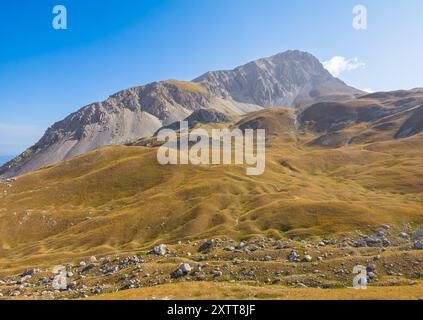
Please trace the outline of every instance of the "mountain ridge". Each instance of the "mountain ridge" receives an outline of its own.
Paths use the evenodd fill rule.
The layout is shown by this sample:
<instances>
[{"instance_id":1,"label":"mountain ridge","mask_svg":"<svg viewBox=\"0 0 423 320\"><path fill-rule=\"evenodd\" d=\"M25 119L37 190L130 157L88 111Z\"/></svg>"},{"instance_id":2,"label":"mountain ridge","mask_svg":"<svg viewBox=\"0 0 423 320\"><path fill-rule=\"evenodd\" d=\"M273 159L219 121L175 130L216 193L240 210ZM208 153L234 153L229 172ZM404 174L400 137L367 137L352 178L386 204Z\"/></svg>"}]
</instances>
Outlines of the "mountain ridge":
<instances>
[{"instance_id":1,"label":"mountain ridge","mask_svg":"<svg viewBox=\"0 0 423 320\"><path fill-rule=\"evenodd\" d=\"M155 82L117 92L104 101L87 105L51 126L36 144L11 161L0 167L0 176L5 177L17 176L107 145L121 145L140 138L151 136L160 128L184 119L196 110L209 108L233 116L237 116L269 107L284 107L301 108L323 100L346 100L354 98L363 92L348 86L340 80L332 76L315 57L308 53L297 51L288 51L270 57L252 61L231 71L219 71L206 73L192 82L173 80Z\"/></svg>"}]
</instances>

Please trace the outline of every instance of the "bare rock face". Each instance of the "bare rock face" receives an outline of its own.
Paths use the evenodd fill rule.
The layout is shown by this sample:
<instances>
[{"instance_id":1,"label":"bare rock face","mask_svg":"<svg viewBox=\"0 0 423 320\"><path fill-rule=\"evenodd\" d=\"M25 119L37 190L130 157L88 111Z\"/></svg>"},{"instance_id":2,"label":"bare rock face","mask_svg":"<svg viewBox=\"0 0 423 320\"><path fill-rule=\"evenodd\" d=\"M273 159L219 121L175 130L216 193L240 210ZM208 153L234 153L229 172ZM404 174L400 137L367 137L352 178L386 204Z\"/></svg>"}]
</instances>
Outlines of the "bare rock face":
<instances>
[{"instance_id":1,"label":"bare rock face","mask_svg":"<svg viewBox=\"0 0 423 320\"><path fill-rule=\"evenodd\" d=\"M258 105L264 107L291 107L300 108L319 101L328 100L346 100L364 93L348 86L340 80L332 76L315 57L308 53L297 51L288 51L268 58L260 59L228 71L220 71L208 72L193 81L203 85L212 94L226 98L230 97L237 101Z\"/></svg>"}]
</instances>

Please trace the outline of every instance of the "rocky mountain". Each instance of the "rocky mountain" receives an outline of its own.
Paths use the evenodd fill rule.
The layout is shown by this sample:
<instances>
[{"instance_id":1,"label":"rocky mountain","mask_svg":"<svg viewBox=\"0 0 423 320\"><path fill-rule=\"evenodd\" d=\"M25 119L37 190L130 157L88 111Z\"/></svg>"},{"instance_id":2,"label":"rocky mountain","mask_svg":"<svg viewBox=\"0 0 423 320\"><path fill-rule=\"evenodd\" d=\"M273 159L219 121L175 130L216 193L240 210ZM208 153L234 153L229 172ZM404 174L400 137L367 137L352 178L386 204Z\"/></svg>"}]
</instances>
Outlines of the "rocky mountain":
<instances>
[{"instance_id":1,"label":"rocky mountain","mask_svg":"<svg viewBox=\"0 0 423 320\"><path fill-rule=\"evenodd\" d=\"M133 88L116 93L103 102L91 104L70 115L61 121L56 123L48 129L40 141L28 149L22 154L1 168L0 172L8 176L18 175L86 152L107 145L121 144L140 137L150 136L162 126L188 116L197 108L209 106L210 98L207 92L198 85L170 81L149 84L145 86Z\"/></svg>"},{"instance_id":2,"label":"rocky mountain","mask_svg":"<svg viewBox=\"0 0 423 320\"><path fill-rule=\"evenodd\" d=\"M224 98L230 97L237 101L267 107L289 107L300 108L318 101L329 100L342 100L349 99L363 94L363 92L348 86L340 80L332 76L314 56L306 52L294 51L288 51L268 58L260 59L228 71L216 71L206 73L193 81L204 86L208 91L217 96Z\"/></svg>"},{"instance_id":3,"label":"rocky mountain","mask_svg":"<svg viewBox=\"0 0 423 320\"><path fill-rule=\"evenodd\" d=\"M10 177L20 175L104 146L125 144L133 140L153 135L158 129L188 117L195 111L201 109L213 109L220 113L230 116L238 116L264 108L280 106L298 108L302 108L315 102L330 100L334 101L351 99L363 93L356 89L350 87L330 74L315 57L308 53L297 51L288 51L271 57L254 61L230 71L209 72L191 82L172 80L153 83L121 91L111 96L107 100L86 106L50 127L40 141L20 155L0 168L0 177ZM204 111L194 116L209 116Z\"/></svg>"}]
</instances>

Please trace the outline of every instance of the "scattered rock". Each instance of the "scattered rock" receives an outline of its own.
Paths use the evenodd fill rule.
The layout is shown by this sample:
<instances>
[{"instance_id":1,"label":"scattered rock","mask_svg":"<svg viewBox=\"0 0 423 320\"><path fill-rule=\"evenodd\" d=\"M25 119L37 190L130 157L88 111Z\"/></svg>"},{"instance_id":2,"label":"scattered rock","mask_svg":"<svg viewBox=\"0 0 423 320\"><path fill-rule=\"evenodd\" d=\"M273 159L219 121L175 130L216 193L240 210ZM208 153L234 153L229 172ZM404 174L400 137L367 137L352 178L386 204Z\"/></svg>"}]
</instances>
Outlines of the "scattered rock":
<instances>
[{"instance_id":1,"label":"scattered rock","mask_svg":"<svg viewBox=\"0 0 423 320\"><path fill-rule=\"evenodd\" d=\"M196 281L205 281L206 279L207 278L203 275L199 275L196 277Z\"/></svg>"},{"instance_id":2,"label":"scattered rock","mask_svg":"<svg viewBox=\"0 0 423 320\"><path fill-rule=\"evenodd\" d=\"M9 294L9 296L14 297L20 296L21 294L21 292L17 290L12 290Z\"/></svg>"},{"instance_id":3,"label":"scattered rock","mask_svg":"<svg viewBox=\"0 0 423 320\"><path fill-rule=\"evenodd\" d=\"M283 242L279 240L275 242L275 248L279 250L284 249L285 249L289 248L289 244L287 243L283 243Z\"/></svg>"},{"instance_id":4,"label":"scattered rock","mask_svg":"<svg viewBox=\"0 0 423 320\"><path fill-rule=\"evenodd\" d=\"M255 275L253 271L244 271L242 274L246 277L254 277Z\"/></svg>"},{"instance_id":5,"label":"scattered rock","mask_svg":"<svg viewBox=\"0 0 423 320\"><path fill-rule=\"evenodd\" d=\"M139 257L135 255L131 257L130 256L129 261L130 263L137 264L141 262L142 261L138 258Z\"/></svg>"},{"instance_id":6,"label":"scattered rock","mask_svg":"<svg viewBox=\"0 0 423 320\"><path fill-rule=\"evenodd\" d=\"M98 287L96 287L92 290L92 294L97 295L95 294L100 294L102 293L102 289L101 288L97 286Z\"/></svg>"},{"instance_id":7,"label":"scattered rock","mask_svg":"<svg viewBox=\"0 0 423 320\"><path fill-rule=\"evenodd\" d=\"M39 271L36 269L29 269L25 271L21 274L21 277L31 276L37 273Z\"/></svg>"},{"instance_id":8,"label":"scattered rock","mask_svg":"<svg viewBox=\"0 0 423 320\"><path fill-rule=\"evenodd\" d=\"M255 245L251 245L246 248L245 249L246 252L254 252L260 249L259 248L259 247Z\"/></svg>"},{"instance_id":9,"label":"scattered rock","mask_svg":"<svg viewBox=\"0 0 423 320\"><path fill-rule=\"evenodd\" d=\"M409 238L409 235L405 232L402 232L398 235L402 238L407 239Z\"/></svg>"},{"instance_id":10,"label":"scattered rock","mask_svg":"<svg viewBox=\"0 0 423 320\"><path fill-rule=\"evenodd\" d=\"M304 261L307 262L311 262L313 260L311 256L310 255L306 255L304 258Z\"/></svg>"},{"instance_id":11,"label":"scattered rock","mask_svg":"<svg viewBox=\"0 0 423 320\"><path fill-rule=\"evenodd\" d=\"M372 280L376 278L377 277L375 273L373 272L369 272L367 273L368 279Z\"/></svg>"},{"instance_id":12,"label":"scattered rock","mask_svg":"<svg viewBox=\"0 0 423 320\"><path fill-rule=\"evenodd\" d=\"M366 247L367 245L366 241L363 239L359 239L355 244L356 247Z\"/></svg>"},{"instance_id":13,"label":"scattered rock","mask_svg":"<svg viewBox=\"0 0 423 320\"><path fill-rule=\"evenodd\" d=\"M415 241L413 247L413 249L418 250L423 250L423 240L418 240L420 241Z\"/></svg>"},{"instance_id":14,"label":"scattered rock","mask_svg":"<svg viewBox=\"0 0 423 320\"><path fill-rule=\"evenodd\" d=\"M237 245L236 245L235 249L237 250L241 250L246 244L246 243L242 241Z\"/></svg>"},{"instance_id":15,"label":"scattered rock","mask_svg":"<svg viewBox=\"0 0 423 320\"><path fill-rule=\"evenodd\" d=\"M213 277L218 278L216 277L221 277L223 275L222 271L218 270L213 270L212 273Z\"/></svg>"},{"instance_id":16,"label":"scattered rock","mask_svg":"<svg viewBox=\"0 0 423 320\"><path fill-rule=\"evenodd\" d=\"M154 254L162 256L166 255L168 251L166 245L162 244L161 244L158 246L154 247L153 252Z\"/></svg>"},{"instance_id":17,"label":"scattered rock","mask_svg":"<svg viewBox=\"0 0 423 320\"><path fill-rule=\"evenodd\" d=\"M368 264L367 268L366 269L368 273L373 272L375 272L376 268L376 265L372 264Z\"/></svg>"},{"instance_id":18,"label":"scattered rock","mask_svg":"<svg viewBox=\"0 0 423 320\"><path fill-rule=\"evenodd\" d=\"M86 273L95 268L96 266L95 264L92 264L88 265L81 270L81 274Z\"/></svg>"},{"instance_id":19,"label":"scattered rock","mask_svg":"<svg viewBox=\"0 0 423 320\"><path fill-rule=\"evenodd\" d=\"M377 234L378 237L384 237L386 234L385 230L378 230L376 234Z\"/></svg>"},{"instance_id":20,"label":"scattered rock","mask_svg":"<svg viewBox=\"0 0 423 320\"><path fill-rule=\"evenodd\" d=\"M373 237L369 237L365 239L366 245L369 247L376 247L380 245L382 241L381 240L381 239Z\"/></svg>"},{"instance_id":21,"label":"scattered rock","mask_svg":"<svg viewBox=\"0 0 423 320\"><path fill-rule=\"evenodd\" d=\"M386 238L383 238L382 241L382 245L385 247L389 247L391 246L391 242Z\"/></svg>"},{"instance_id":22,"label":"scattered rock","mask_svg":"<svg viewBox=\"0 0 423 320\"><path fill-rule=\"evenodd\" d=\"M298 262L299 260L299 255L297 251L293 250L293 252L292 250L288 256L288 260L291 262Z\"/></svg>"},{"instance_id":23,"label":"scattered rock","mask_svg":"<svg viewBox=\"0 0 423 320\"><path fill-rule=\"evenodd\" d=\"M413 236L412 239L412 240L416 241L414 240L421 240L419 239L423 238L423 231L416 231Z\"/></svg>"},{"instance_id":24,"label":"scattered rock","mask_svg":"<svg viewBox=\"0 0 423 320\"><path fill-rule=\"evenodd\" d=\"M176 270L171 274L172 278L179 278L187 275L192 269L190 265L186 263L182 263L178 268L177 270Z\"/></svg>"},{"instance_id":25,"label":"scattered rock","mask_svg":"<svg viewBox=\"0 0 423 320\"><path fill-rule=\"evenodd\" d=\"M23 284L27 282L28 280L32 278L32 275L27 275L23 277L18 281L18 284Z\"/></svg>"},{"instance_id":26,"label":"scattered rock","mask_svg":"<svg viewBox=\"0 0 423 320\"><path fill-rule=\"evenodd\" d=\"M214 239L210 239L205 242L199 247L199 251L202 252L209 251L213 248L215 244L215 240Z\"/></svg>"}]
</instances>

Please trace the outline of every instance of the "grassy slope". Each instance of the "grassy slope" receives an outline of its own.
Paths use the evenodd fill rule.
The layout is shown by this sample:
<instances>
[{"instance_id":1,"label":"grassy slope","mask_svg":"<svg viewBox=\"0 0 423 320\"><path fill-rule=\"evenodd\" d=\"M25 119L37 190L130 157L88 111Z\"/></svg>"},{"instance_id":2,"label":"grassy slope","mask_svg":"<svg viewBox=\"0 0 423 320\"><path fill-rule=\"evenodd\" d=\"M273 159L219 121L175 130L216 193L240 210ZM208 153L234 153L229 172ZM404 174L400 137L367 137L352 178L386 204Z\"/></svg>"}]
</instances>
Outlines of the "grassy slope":
<instances>
[{"instance_id":1,"label":"grassy slope","mask_svg":"<svg viewBox=\"0 0 423 320\"><path fill-rule=\"evenodd\" d=\"M201 85L196 83L186 81L172 80L174 79L170 80L167 80L166 82L177 87L180 91L185 92L197 93L201 94L206 95L208 94L206 89Z\"/></svg>"},{"instance_id":2,"label":"grassy slope","mask_svg":"<svg viewBox=\"0 0 423 320\"><path fill-rule=\"evenodd\" d=\"M0 268L12 269L67 261L89 255L134 250L148 247L157 242L172 242L188 238L206 238L211 236L224 235L239 239L258 234L264 234L275 237L303 237L343 233L384 223L395 224L408 223L423 224L423 156L423 136L419 135L403 140L351 146L338 149L325 149L309 146L310 137L306 134L294 137L288 120L284 126L277 126L270 120L283 111L267 111L260 117L261 125L269 124L272 129L268 142L266 173L258 177L246 176L244 166L161 166L156 163L156 149L117 146L104 148L21 177L10 189L0 184Z\"/></svg>"},{"instance_id":3,"label":"grassy slope","mask_svg":"<svg viewBox=\"0 0 423 320\"><path fill-rule=\"evenodd\" d=\"M423 298L423 284L419 283L418 285L405 287L401 286L387 287L369 287L365 290L347 289L334 289L334 290L290 288L278 285L274 286L256 286L245 283L191 283L185 283L171 284L154 287L122 291L117 293L95 296L90 299L103 300L161 300L165 299L178 300L219 300L223 299L234 300L252 299L281 300L377 300L381 299L386 300L415 300Z\"/></svg>"}]
</instances>

